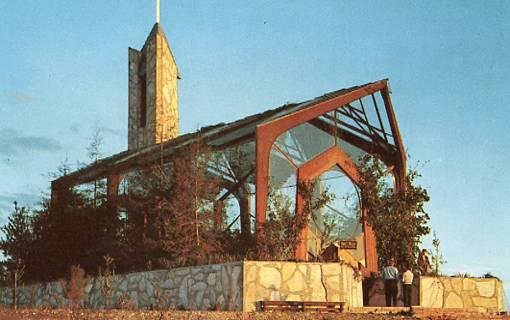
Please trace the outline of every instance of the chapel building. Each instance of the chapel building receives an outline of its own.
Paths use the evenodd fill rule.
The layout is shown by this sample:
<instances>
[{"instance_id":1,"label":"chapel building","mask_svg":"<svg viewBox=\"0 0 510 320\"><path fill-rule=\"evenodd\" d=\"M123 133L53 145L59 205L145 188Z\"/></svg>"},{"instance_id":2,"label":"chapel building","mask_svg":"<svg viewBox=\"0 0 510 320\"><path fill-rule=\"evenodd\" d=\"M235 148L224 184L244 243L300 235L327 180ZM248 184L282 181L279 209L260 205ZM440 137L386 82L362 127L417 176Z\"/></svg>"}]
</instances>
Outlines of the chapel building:
<instances>
[{"instance_id":1,"label":"chapel building","mask_svg":"<svg viewBox=\"0 0 510 320\"><path fill-rule=\"evenodd\" d=\"M161 161L169 164L178 152L195 143L206 143L212 152L218 153L220 162L210 169L223 180L226 186L217 197L217 205L229 202L227 218L218 218L218 228L237 227L245 237L255 237L258 244L264 241L263 227L267 219L268 191L279 190L289 198L296 215L303 211L304 202L298 190L299 186L315 180L322 189L327 189L336 195L336 200L326 206L320 214L324 219L310 221L300 234L294 259L304 261L317 259L327 245L321 235L327 217L336 217L338 226L334 238L339 241L350 241L352 248L341 250L341 259L363 266L366 273L378 271L375 235L365 219L366 213L361 206L358 190L360 179L358 168L361 158L366 155L376 156L394 173L396 189L404 187L406 163L404 148L391 102L388 80L384 79L334 91L302 102L287 104L235 121L201 128L195 133L179 134L178 85L179 71L166 37L160 24L156 22L140 51L129 47L128 150L106 158L52 182L52 205L56 204L63 189L103 179L107 182L107 201L115 201L127 190L125 186L133 172ZM242 165L233 157L240 152L244 155Z\"/></svg>"}]
</instances>

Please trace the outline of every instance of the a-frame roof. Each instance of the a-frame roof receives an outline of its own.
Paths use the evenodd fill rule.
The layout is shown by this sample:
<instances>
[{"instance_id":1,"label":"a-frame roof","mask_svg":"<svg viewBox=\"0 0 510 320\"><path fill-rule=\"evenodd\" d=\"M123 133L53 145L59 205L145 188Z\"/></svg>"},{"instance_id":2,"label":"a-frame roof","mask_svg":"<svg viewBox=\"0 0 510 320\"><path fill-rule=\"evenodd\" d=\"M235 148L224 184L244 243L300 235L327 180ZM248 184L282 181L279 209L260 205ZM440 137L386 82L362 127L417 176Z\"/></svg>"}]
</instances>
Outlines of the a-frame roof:
<instances>
[{"instance_id":1,"label":"a-frame roof","mask_svg":"<svg viewBox=\"0 0 510 320\"><path fill-rule=\"evenodd\" d=\"M90 165L58 179L54 182L73 185L90 182L107 176L111 174L124 173L143 166L160 161L162 156L166 160L170 159L181 148L201 140L206 142L214 149L222 149L231 145L245 141L254 140L257 126L294 113L348 93L386 80L374 82L330 92L312 99L298 103L286 104L276 108L235 121L228 123L222 123L201 128L197 132L185 134L171 140L134 150L125 151L100 160Z\"/></svg>"}]
</instances>

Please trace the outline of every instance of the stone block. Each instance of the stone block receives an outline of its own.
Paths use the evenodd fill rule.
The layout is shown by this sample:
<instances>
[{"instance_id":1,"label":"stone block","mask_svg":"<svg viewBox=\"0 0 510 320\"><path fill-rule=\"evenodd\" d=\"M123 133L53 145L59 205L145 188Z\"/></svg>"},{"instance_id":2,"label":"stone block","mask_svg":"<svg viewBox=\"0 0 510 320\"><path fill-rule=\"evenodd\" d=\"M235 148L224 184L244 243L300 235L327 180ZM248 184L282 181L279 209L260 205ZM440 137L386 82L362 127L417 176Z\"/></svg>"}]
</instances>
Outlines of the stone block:
<instances>
[{"instance_id":1,"label":"stone block","mask_svg":"<svg viewBox=\"0 0 510 320\"><path fill-rule=\"evenodd\" d=\"M198 308L200 308L202 305L205 292L205 290L197 290L195 295L194 302L195 306Z\"/></svg>"},{"instance_id":2,"label":"stone block","mask_svg":"<svg viewBox=\"0 0 510 320\"><path fill-rule=\"evenodd\" d=\"M221 273L215 273L216 280L215 289L217 293L221 293L223 290L221 279Z\"/></svg>"},{"instance_id":3,"label":"stone block","mask_svg":"<svg viewBox=\"0 0 510 320\"><path fill-rule=\"evenodd\" d=\"M150 306L149 297L146 292L142 292L138 294L138 298L139 306L148 307Z\"/></svg>"},{"instance_id":4,"label":"stone block","mask_svg":"<svg viewBox=\"0 0 510 320\"><path fill-rule=\"evenodd\" d=\"M496 283L497 291L497 298L496 296L498 303L498 311L505 311L505 304L504 293L503 288L501 282L497 281Z\"/></svg>"},{"instance_id":5,"label":"stone block","mask_svg":"<svg viewBox=\"0 0 510 320\"><path fill-rule=\"evenodd\" d=\"M224 307L225 307L226 303L225 299L223 295L220 295L217 299L217 305Z\"/></svg>"},{"instance_id":6,"label":"stone block","mask_svg":"<svg viewBox=\"0 0 510 320\"><path fill-rule=\"evenodd\" d=\"M464 289L463 283L464 283L462 278L438 278L441 279L449 279L451 283L453 290L454 291L458 294L460 294Z\"/></svg>"},{"instance_id":7,"label":"stone block","mask_svg":"<svg viewBox=\"0 0 510 320\"><path fill-rule=\"evenodd\" d=\"M421 296L420 294L421 299L420 304L422 307L433 308L439 308L443 307L443 302L444 288L442 282L438 278L430 277L422 277L421 280Z\"/></svg>"},{"instance_id":8,"label":"stone block","mask_svg":"<svg viewBox=\"0 0 510 320\"><path fill-rule=\"evenodd\" d=\"M296 264L294 263L283 263L282 266L281 270L282 278L283 282L285 282L291 278L294 274L296 271Z\"/></svg>"},{"instance_id":9,"label":"stone block","mask_svg":"<svg viewBox=\"0 0 510 320\"><path fill-rule=\"evenodd\" d=\"M246 262L244 265L244 271L245 283L248 283L256 281L257 275L257 265L253 263L249 262Z\"/></svg>"},{"instance_id":10,"label":"stone block","mask_svg":"<svg viewBox=\"0 0 510 320\"><path fill-rule=\"evenodd\" d=\"M476 289L476 281L472 279L468 278L464 278L463 281L463 290L466 291L475 291Z\"/></svg>"},{"instance_id":11,"label":"stone block","mask_svg":"<svg viewBox=\"0 0 510 320\"><path fill-rule=\"evenodd\" d=\"M131 291L130 294L131 301L132 301L135 308L138 308L139 307L138 298L138 293L135 291Z\"/></svg>"},{"instance_id":12,"label":"stone block","mask_svg":"<svg viewBox=\"0 0 510 320\"><path fill-rule=\"evenodd\" d=\"M213 303L217 302L216 301L217 296L216 292L213 288L209 287L206 291L206 297Z\"/></svg>"},{"instance_id":13,"label":"stone block","mask_svg":"<svg viewBox=\"0 0 510 320\"><path fill-rule=\"evenodd\" d=\"M180 268L176 270L175 269L175 274L178 276L185 276L189 274L190 273L190 269L188 268Z\"/></svg>"},{"instance_id":14,"label":"stone block","mask_svg":"<svg viewBox=\"0 0 510 320\"><path fill-rule=\"evenodd\" d=\"M230 294L232 301L232 306L236 310L242 309L242 296L243 292L242 289L243 283L242 274L242 270L240 265L234 265L232 271L232 276L230 290Z\"/></svg>"},{"instance_id":15,"label":"stone block","mask_svg":"<svg viewBox=\"0 0 510 320\"><path fill-rule=\"evenodd\" d=\"M162 289L167 289L174 288L175 286L175 284L174 279L170 278L166 279L168 280L163 281L160 285Z\"/></svg>"},{"instance_id":16,"label":"stone block","mask_svg":"<svg viewBox=\"0 0 510 320\"><path fill-rule=\"evenodd\" d=\"M138 283L138 291L141 292L145 292L146 284L146 280L144 279L140 279Z\"/></svg>"},{"instance_id":17,"label":"stone block","mask_svg":"<svg viewBox=\"0 0 510 320\"><path fill-rule=\"evenodd\" d=\"M201 309L206 310L210 310L212 307L212 305L209 299L205 298L204 297L201 307Z\"/></svg>"},{"instance_id":18,"label":"stone block","mask_svg":"<svg viewBox=\"0 0 510 320\"><path fill-rule=\"evenodd\" d=\"M447 296L446 298L444 307L449 308L463 308L464 306L462 299L458 294L454 292L450 292Z\"/></svg>"},{"instance_id":19,"label":"stone block","mask_svg":"<svg viewBox=\"0 0 510 320\"><path fill-rule=\"evenodd\" d=\"M320 265L314 264L309 266L308 273L307 275L308 279L308 283L310 294L309 298L315 301L326 301L326 290L322 283L322 271Z\"/></svg>"},{"instance_id":20,"label":"stone block","mask_svg":"<svg viewBox=\"0 0 510 320\"><path fill-rule=\"evenodd\" d=\"M188 299L188 280L187 282L188 277L184 278L179 287L178 292L178 304L180 305L187 306L189 302Z\"/></svg>"},{"instance_id":21,"label":"stone block","mask_svg":"<svg viewBox=\"0 0 510 320\"><path fill-rule=\"evenodd\" d=\"M284 283L284 286L286 286L290 292L295 293L303 291L306 287L306 281L305 277L300 271L296 271L290 279Z\"/></svg>"},{"instance_id":22,"label":"stone block","mask_svg":"<svg viewBox=\"0 0 510 320\"><path fill-rule=\"evenodd\" d=\"M461 294L462 299L464 307L465 308L469 308L473 307L472 297L474 297L467 291L463 291Z\"/></svg>"},{"instance_id":23,"label":"stone block","mask_svg":"<svg viewBox=\"0 0 510 320\"><path fill-rule=\"evenodd\" d=\"M489 280L479 280L476 284L476 286L478 290L479 295L483 297L491 297L494 295L496 287L496 281L492 279L487 279Z\"/></svg>"},{"instance_id":24,"label":"stone block","mask_svg":"<svg viewBox=\"0 0 510 320\"><path fill-rule=\"evenodd\" d=\"M341 265L339 264L326 264L322 265L322 271L324 275L325 276L336 275L340 275L341 271Z\"/></svg>"},{"instance_id":25,"label":"stone block","mask_svg":"<svg viewBox=\"0 0 510 320\"><path fill-rule=\"evenodd\" d=\"M297 269L299 271L305 275L308 275L308 265L304 264L298 264Z\"/></svg>"},{"instance_id":26,"label":"stone block","mask_svg":"<svg viewBox=\"0 0 510 320\"><path fill-rule=\"evenodd\" d=\"M441 279L444 286L445 292L448 292L455 291L450 280L450 278L445 277L441 278ZM461 284L461 289L462 287L462 282Z\"/></svg>"},{"instance_id":27,"label":"stone block","mask_svg":"<svg viewBox=\"0 0 510 320\"><path fill-rule=\"evenodd\" d=\"M146 284L146 291L149 296L153 296L154 292L154 286L151 282L147 281Z\"/></svg>"},{"instance_id":28,"label":"stone block","mask_svg":"<svg viewBox=\"0 0 510 320\"><path fill-rule=\"evenodd\" d=\"M123 292L127 291L128 285L128 283L126 279L122 280L118 286L118 290ZM87 291L86 289L87 294L88 293L89 293L91 288L93 287L91 285L90 288L88 292Z\"/></svg>"},{"instance_id":29,"label":"stone block","mask_svg":"<svg viewBox=\"0 0 510 320\"><path fill-rule=\"evenodd\" d=\"M230 284L230 273L226 266L223 266L221 270L221 285L223 289L229 288Z\"/></svg>"},{"instance_id":30,"label":"stone block","mask_svg":"<svg viewBox=\"0 0 510 320\"><path fill-rule=\"evenodd\" d=\"M498 306L497 299L493 298L478 297L474 297L472 298L474 306L479 307L488 308L492 308L496 309Z\"/></svg>"},{"instance_id":31,"label":"stone block","mask_svg":"<svg viewBox=\"0 0 510 320\"><path fill-rule=\"evenodd\" d=\"M325 275L323 281L328 291L332 290L336 291L340 291L341 290L341 286L340 275L335 275L337 276L332 276L326 277Z\"/></svg>"},{"instance_id":32,"label":"stone block","mask_svg":"<svg viewBox=\"0 0 510 320\"><path fill-rule=\"evenodd\" d=\"M214 286L216 283L216 278L215 273L209 273L207 276L207 284L210 286Z\"/></svg>"},{"instance_id":33,"label":"stone block","mask_svg":"<svg viewBox=\"0 0 510 320\"><path fill-rule=\"evenodd\" d=\"M341 301L342 299L339 293L328 293L327 298L328 301Z\"/></svg>"},{"instance_id":34,"label":"stone block","mask_svg":"<svg viewBox=\"0 0 510 320\"><path fill-rule=\"evenodd\" d=\"M203 282L198 282L196 283L191 286L191 290L194 291L205 291L206 287L207 289L207 284Z\"/></svg>"},{"instance_id":35,"label":"stone block","mask_svg":"<svg viewBox=\"0 0 510 320\"><path fill-rule=\"evenodd\" d=\"M204 278L204 273L202 272L198 273L197 272L194 276L194 280L197 281L202 281Z\"/></svg>"},{"instance_id":36,"label":"stone block","mask_svg":"<svg viewBox=\"0 0 510 320\"><path fill-rule=\"evenodd\" d=\"M241 279L242 271L242 266L238 265L232 267L231 279L232 283L236 283L236 285L240 283L238 282L242 282L242 277Z\"/></svg>"},{"instance_id":37,"label":"stone block","mask_svg":"<svg viewBox=\"0 0 510 320\"><path fill-rule=\"evenodd\" d=\"M278 269L277 269L273 267L266 267L264 266L260 268L259 275L259 282L262 287L269 289L279 289L281 286L281 275Z\"/></svg>"},{"instance_id":38,"label":"stone block","mask_svg":"<svg viewBox=\"0 0 510 320\"><path fill-rule=\"evenodd\" d=\"M243 290L244 294L243 309L245 311L255 311L256 307L255 303L260 297L258 294L256 284L254 283L247 283L249 284L245 284Z\"/></svg>"}]
</instances>

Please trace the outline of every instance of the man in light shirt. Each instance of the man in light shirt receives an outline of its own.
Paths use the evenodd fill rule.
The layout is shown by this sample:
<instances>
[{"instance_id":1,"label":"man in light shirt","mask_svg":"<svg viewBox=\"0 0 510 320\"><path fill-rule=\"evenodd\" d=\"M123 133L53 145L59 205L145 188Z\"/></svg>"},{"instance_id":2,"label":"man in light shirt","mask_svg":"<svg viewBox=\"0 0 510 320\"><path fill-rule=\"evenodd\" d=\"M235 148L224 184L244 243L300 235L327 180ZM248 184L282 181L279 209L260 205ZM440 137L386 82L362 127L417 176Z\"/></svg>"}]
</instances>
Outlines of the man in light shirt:
<instances>
[{"instance_id":1,"label":"man in light shirt","mask_svg":"<svg viewBox=\"0 0 510 320\"><path fill-rule=\"evenodd\" d=\"M412 284L414 276L410 269L408 265L407 264L406 269L406 270L403 274L402 278L403 282L404 304L407 307L411 308L411 296Z\"/></svg>"},{"instance_id":2,"label":"man in light shirt","mask_svg":"<svg viewBox=\"0 0 510 320\"><path fill-rule=\"evenodd\" d=\"M394 259L390 259L388 265L382 270L381 276L384 281L386 304L387 308L388 307L397 305L397 294L398 290L397 286L397 282L399 274L398 269L393 265L395 264Z\"/></svg>"}]
</instances>

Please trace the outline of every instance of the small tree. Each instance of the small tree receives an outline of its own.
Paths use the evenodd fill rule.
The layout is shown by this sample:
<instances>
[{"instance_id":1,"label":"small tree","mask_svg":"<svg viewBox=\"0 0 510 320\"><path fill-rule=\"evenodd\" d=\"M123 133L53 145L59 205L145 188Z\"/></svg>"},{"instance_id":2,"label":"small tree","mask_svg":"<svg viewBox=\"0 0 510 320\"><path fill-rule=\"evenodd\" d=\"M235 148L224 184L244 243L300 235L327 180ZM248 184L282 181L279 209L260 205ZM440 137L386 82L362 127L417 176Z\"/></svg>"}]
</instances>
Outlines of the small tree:
<instances>
[{"instance_id":1,"label":"small tree","mask_svg":"<svg viewBox=\"0 0 510 320\"><path fill-rule=\"evenodd\" d=\"M435 230L433 233L433 237L432 244L434 248L433 253L431 259L432 259L432 263L434 267L433 271L433 275L437 275L436 276L440 275L440 266L447 263L442 254L440 251L440 241L437 237Z\"/></svg>"},{"instance_id":2,"label":"small tree","mask_svg":"<svg viewBox=\"0 0 510 320\"><path fill-rule=\"evenodd\" d=\"M100 131L97 127L93 135L87 148L87 153L90 160L92 164L98 162L103 155L101 150L103 143L103 139ZM95 209L106 200L106 183L102 180L94 180L91 189L89 190L91 201Z\"/></svg>"},{"instance_id":3,"label":"small tree","mask_svg":"<svg viewBox=\"0 0 510 320\"><path fill-rule=\"evenodd\" d=\"M369 225L373 228L376 237L379 265L383 266L391 258L395 258L398 266L406 264L416 267L417 256L419 252L419 245L421 237L429 233L430 229L427 225L429 217L424 208L424 204L430 200L427 190L415 184L417 178L421 176L414 170L409 170L404 181L406 187L402 190L395 190L388 180L393 176L382 162L372 157L364 157L361 161L360 170L362 181L360 185L363 209L367 209L367 217Z\"/></svg>"},{"instance_id":4,"label":"small tree","mask_svg":"<svg viewBox=\"0 0 510 320\"><path fill-rule=\"evenodd\" d=\"M12 308L15 309L17 308L17 290L18 286L22 279L25 272L25 267L24 263L20 260L15 260L17 261L9 261L7 264L9 272L10 280L11 280L12 298Z\"/></svg>"},{"instance_id":5,"label":"small tree","mask_svg":"<svg viewBox=\"0 0 510 320\"><path fill-rule=\"evenodd\" d=\"M71 266L70 269L67 281L63 282L62 285L64 293L64 296L68 299L70 307L73 308L79 306L81 302L85 295L85 289L89 282L89 278L86 274L84 270L79 266Z\"/></svg>"},{"instance_id":6,"label":"small tree","mask_svg":"<svg viewBox=\"0 0 510 320\"><path fill-rule=\"evenodd\" d=\"M33 247L34 239L32 231L32 218L28 210L24 207L19 207L16 201L14 203L14 212L9 216L8 221L1 229L4 235L0 242L0 247L7 259L4 263L6 267L9 278L12 291L12 308L17 309L17 289L26 271L26 263L33 260Z\"/></svg>"},{"instance_id":7,"label":"small tree","mask_svg":"<svg viewBox=\"0 0 510 320\"><path fill-rule=\"evenodd\" d=\"M30 258L31 248L33 242L32 223L32 218L29 211L24 207L19 207L16 201L14 203L14 211L8 218L7 224L0 228L4 236L0 241L0 247L3 251L5 256L10 257L11 260L16 261L25 261Z\"/></svg>"},{"instance_id":8,"label":"small tree","mask_svg":"<svg viewBox=\"0 0 510 320\"><path fill-rule=\"evenodd\" d=\"M143 244L138 248L140 255L146 257L143 266L148 267L165 268L175 265L185 265L208 262L212 256L220 253L221 242L216 239L217 234L214 229L214 202L220 188L220 182L218 178L208 172L208 166L211 154L207 146L198 141L197 143L183 148L173 158L171 163L166 164L160 163L137 173L133 178L130 186L129 197L126 206L131 239L136 238L133 242Z\"/></svg>"},{"instance_id":9,"label":"small tree","mask_svg":"<svg viewBox=\"0 0 510 320\"><path fill-rule=\"evenodd\" d=\"M115 288L115 269L114 258L108 255L103 256L105 265L104 271L100 266L98 271L99 276L102 280L102 290L103 296L105 300L105 307L108 308L110 304L110 300L112 293Z\"/></svg>"}]
</instances>

